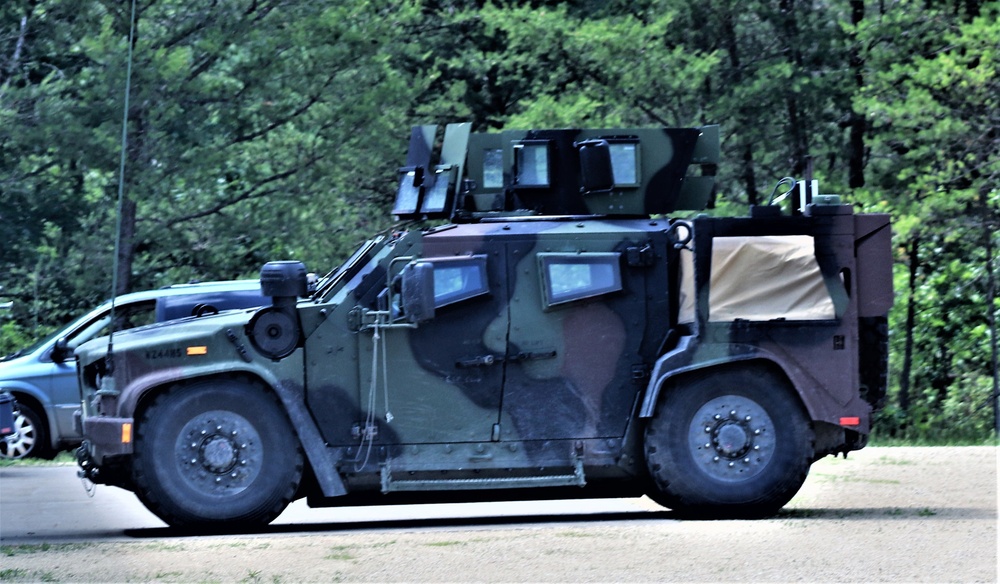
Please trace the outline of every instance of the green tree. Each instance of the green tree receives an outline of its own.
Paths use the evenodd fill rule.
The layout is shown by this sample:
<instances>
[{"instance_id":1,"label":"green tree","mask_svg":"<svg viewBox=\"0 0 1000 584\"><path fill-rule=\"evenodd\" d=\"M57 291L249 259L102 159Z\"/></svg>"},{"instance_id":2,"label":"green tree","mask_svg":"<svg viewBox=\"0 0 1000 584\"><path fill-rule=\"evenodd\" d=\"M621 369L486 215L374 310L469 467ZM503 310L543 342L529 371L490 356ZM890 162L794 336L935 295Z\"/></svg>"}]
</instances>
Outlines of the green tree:
<instances>
[{"instance_id":1,"label":"green tree","mask_svg":"<svg viewBox=\"0 0 1000 584\"><path fill-rule=\"evenodd\" d=\"M868 111L872 133L870 171L875 189L892 199L898 239L910 264L906 283L905 318L897 318L896 354L901 356L898 400L901 425L913 420L922 431L954 425L952 431L967 431L982 437L984 428L994 427L988 413L996 367L990 343L995 337L995 294L992 280L994 237L998 218L997 187L1000 170L1000 146L997 138L1000 100L998 4L994 2L914 10L905 3L896 4L874 18L866 18L857 35L866 45L866 88L857 97L858 110Z\"/></svg>"}]
</instances>

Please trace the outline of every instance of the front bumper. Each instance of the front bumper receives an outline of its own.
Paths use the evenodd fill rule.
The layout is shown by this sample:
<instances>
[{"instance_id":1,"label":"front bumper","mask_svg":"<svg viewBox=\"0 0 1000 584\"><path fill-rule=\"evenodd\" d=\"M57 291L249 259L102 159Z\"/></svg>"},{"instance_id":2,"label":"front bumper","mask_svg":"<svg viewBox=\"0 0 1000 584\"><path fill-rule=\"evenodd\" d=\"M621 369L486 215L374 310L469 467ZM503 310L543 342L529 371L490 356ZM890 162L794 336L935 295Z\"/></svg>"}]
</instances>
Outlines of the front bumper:
<instances>
[{"instance_id":1,"label":"front bumper","mask_svg":"<svg viewBox=\"0 0 1000 584\"><path fill-rule=\"evenodd\" d=\"M134 424L134 418L100 417L83 419L83 432L87 439L87 447L92 458L97 464L101 464L106 457L132 454L133 450L132 431Z\"/></svg>"}]
</instances>

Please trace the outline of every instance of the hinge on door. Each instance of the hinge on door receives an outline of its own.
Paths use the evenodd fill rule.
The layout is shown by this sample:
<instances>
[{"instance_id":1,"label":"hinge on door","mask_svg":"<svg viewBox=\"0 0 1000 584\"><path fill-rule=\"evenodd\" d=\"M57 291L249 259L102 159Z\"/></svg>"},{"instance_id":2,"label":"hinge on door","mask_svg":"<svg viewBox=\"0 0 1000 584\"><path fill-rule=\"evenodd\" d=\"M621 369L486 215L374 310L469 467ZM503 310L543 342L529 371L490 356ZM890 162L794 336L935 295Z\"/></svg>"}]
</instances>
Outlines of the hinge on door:
<instances>
[{"instance_id":1,"label":"hinge on door","mask_svg":"<svg viewBox=\"0 0 1000 584\"><path fill-rule=\"evenodd\" d=\"M496 442L500 440L501 429L499 423L495 423L492 428L491 441Z\"/></svg>"},{"instance_id":2,"label":"hinge on door","mask_svg":"<svg viewBox=\"0 0 1000 584\"><path fill-rule=\"evenodd\" d=\"M626 262L629 267L649 267L655 264L655 253L652 247L648 243L641 246L630 246L625 249Z\"/></svg>"}]
</instances>

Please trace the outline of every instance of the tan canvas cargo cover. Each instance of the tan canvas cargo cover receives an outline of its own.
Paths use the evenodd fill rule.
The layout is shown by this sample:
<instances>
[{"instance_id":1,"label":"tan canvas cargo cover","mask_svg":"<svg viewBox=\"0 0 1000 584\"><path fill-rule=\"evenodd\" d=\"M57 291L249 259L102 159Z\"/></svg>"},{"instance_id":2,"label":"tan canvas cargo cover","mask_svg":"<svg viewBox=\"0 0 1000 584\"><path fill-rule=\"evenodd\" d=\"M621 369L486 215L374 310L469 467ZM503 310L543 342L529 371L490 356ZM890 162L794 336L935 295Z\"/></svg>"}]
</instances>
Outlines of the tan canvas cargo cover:
<instances>
[{"instance_id":1,"label":"tan canvas cargo cover","mask_svg":"<svg viewBox=\"0 0 1000 584\"><path fill-rule=\"evenodd\" d=\"M759 321L782 319L787 320L824 320L836 318L835 306L825 283L816 258L814 240L809 236L741 236L713 238L709 303L709 321L732 321L737 319ZM693 257L690 251L683 251L681 261L682 279L679 322L693 322L695 306L693 272Z\"/></svg>"}]
</instances>

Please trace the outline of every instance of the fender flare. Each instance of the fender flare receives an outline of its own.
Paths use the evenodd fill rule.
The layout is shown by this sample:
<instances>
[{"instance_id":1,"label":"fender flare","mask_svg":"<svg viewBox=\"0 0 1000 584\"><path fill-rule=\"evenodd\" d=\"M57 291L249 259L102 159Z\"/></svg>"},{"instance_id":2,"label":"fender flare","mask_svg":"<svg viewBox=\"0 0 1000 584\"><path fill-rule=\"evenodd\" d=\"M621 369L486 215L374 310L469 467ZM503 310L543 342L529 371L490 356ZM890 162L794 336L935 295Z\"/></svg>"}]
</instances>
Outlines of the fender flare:
<instances>
[{"instance_id":1,"label":"fender flare","mask_svg":"<svg viewBox=\"0 0 1000 584\"><path fill-rule=\"evenodd\" d=\"M281 402L310 464L324 497L334 497L346 495L348 491L337 469L339 461L333 450L327 448L316 424L305 405L304 387L289 380L284 380L267 374L268 370L259 368L245 367L213 372L206 371L201 375L193 375L180 381L191 381L216 376L247 376L255 379L273 391ZM119 411L135 412L139 402L144 400L159 387L164 387L178 380L151 376L138 379L141 383L130 386L119 404Z\"/></svg>"},{"instance_id":2,"label":"fender flare","mask_svg":"<svg viewBox=\"0 0 1000 584\"><path fill-rule=\"evenodd\" d=\"M682 337L675 348L658 359L651 374L649 383L639 411L639 418L651 418L655 413L660 394L667 382L681 375L728 365L753 361L765 362L774 366L788 379L811 419L823 419L816 414L823 409L815 392L802 392L798 388L812 386L811 377L798 366L765 349L753 345L734 343L700 343L696 337L691 335ZM695 356L700 351L708 352L709 358Z\"/></svg>"}]
</instances>

